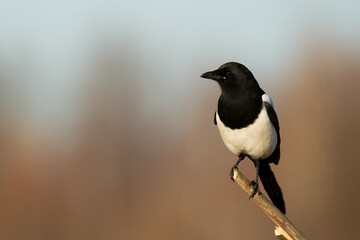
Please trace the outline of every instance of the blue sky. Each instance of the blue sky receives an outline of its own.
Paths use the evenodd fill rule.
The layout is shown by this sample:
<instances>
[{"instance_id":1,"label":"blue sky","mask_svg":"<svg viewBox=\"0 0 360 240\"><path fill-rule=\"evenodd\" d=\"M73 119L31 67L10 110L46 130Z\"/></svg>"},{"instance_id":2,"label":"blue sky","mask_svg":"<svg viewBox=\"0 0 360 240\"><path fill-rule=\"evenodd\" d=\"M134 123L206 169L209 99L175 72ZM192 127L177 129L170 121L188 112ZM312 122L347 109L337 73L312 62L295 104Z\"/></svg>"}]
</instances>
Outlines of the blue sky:
<instances>
[{"instance_id":1,"label":"blue sky","mask_svg":"<svg viewBox=\"0 0 360 240\"><path fill-rule=\"evenodd\" d=\"M147 68L139 70L144 88L154 89L143 93L144 100L150 104L160 104L164 101L156 93L165 89L173 96L181 101L184 96L193 87L193 82L203 72L216 67L225 62L233 60L242 62L251 69L261 82L274 81L273 85L280 84L276 80L301 50L304 43L312 33L325 36L345 47L349 46L357 52L360 48L360 1L194 1L80 1L33 1L0 1L0 67L16 73L17 79L25 84L31 110L34 115L57 119L64 116L64 112L70 109L81 84L81 78L89 69L89 60L93 53L94 47L101 42L110 42L121 47L130 47L141 61L147 63Z\"/></svg>"}]
</instances>

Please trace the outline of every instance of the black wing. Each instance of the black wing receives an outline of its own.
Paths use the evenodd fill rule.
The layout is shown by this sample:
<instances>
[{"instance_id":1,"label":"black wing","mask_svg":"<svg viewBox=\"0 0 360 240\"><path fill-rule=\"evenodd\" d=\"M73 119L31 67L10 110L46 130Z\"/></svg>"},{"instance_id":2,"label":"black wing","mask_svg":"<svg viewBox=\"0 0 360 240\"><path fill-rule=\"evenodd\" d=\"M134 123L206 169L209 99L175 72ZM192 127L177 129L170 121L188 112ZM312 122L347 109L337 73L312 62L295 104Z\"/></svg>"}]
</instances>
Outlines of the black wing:
<instances>
[{"instance_id":1,"label":"black wing","mask_svg":"<svg viewBox=\"0 0 360 240\"><path fill-rule=\"evenodd\" d=\"M276 164L277 165L279 161L280 157L280 141L281 143L280 134L279 130L280 132L279 122L275 111L271 104L267 102L264 102L264 105L267 111L268 117L269 115L270 120L274 127L276 131L278 140L277 143L276 147L274 151L270 157L268 158L268 162L272 162Z\"/></svg>"},{"instance_id":2,"label":"black wing","mask_svg":"<svg viewBox=\"0 0 360 240\"><path fill-rule=\"evenodd\" d=\"M217 125L216 116L216 112L215 110L214 119L214 124Z\"/></svg>"}]
</instances>

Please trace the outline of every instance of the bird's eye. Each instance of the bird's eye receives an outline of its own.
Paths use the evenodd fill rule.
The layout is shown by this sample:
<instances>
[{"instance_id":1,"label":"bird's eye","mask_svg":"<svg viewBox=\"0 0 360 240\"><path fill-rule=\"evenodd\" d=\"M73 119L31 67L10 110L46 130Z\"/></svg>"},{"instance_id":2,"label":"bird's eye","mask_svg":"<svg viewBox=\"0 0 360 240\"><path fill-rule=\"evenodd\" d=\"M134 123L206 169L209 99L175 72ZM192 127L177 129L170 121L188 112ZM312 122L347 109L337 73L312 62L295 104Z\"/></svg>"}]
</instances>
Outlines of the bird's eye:
<instances>
[{"instance_id":1,"label":"bird's eye","mask_svg":"<svg viewBox=\"0 0 360 240\"><path fill-rule=\"evenodd\" d=\"M227 72L226 74L227 76L231 76L231 72Z\"/></svg>"}]
</instances>

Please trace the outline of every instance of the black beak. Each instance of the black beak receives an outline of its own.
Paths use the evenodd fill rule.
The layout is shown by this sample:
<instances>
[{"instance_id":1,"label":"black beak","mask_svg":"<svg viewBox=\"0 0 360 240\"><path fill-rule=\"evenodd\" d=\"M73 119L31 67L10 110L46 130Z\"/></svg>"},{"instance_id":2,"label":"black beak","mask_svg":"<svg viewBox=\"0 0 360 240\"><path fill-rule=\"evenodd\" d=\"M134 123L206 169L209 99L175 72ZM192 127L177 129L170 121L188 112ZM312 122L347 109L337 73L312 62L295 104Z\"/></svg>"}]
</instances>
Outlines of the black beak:
<instances>
[{"instance_id":1,"label":"black beak","mask_svg":"<svg viewBox=\"0 0 360 240\"><path fill-rule=\"evenodd\" d=\"M213 71L210 71L205 73L201 75L202 78L211 79L217 81L222 79L223 78L219 75L217 70Z\"/></svg>"}]
</instances>

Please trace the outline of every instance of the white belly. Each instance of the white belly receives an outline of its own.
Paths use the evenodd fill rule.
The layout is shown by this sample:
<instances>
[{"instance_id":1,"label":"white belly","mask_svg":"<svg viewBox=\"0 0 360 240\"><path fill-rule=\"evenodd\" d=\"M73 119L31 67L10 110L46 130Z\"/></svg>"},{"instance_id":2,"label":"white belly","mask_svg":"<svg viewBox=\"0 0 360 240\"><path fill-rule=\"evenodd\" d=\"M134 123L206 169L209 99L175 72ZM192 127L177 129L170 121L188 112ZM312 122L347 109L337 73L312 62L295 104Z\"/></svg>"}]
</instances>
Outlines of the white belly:
<instances>
[{"instance_id":1,"label":"white belly","mask_svg":"<svg viewBox=\"0 0 360 240\"><path fill-rule=\"evenodd\" d=\"M257 118L254 123L244 128L240 129L232 129L225 126L221 121L217 112L216 115L217 125L221 136L224 143L229 150L236 155L238 155L241 153L249 156L256 159L264 159L268 157L272 154L275 149L277 142L277 136L276 131L271 122L267 114L266 108L263 105L263 107Z\"/></svg>"}]
</instances>

